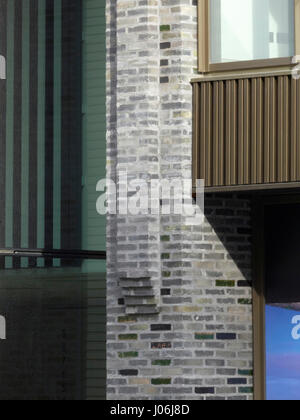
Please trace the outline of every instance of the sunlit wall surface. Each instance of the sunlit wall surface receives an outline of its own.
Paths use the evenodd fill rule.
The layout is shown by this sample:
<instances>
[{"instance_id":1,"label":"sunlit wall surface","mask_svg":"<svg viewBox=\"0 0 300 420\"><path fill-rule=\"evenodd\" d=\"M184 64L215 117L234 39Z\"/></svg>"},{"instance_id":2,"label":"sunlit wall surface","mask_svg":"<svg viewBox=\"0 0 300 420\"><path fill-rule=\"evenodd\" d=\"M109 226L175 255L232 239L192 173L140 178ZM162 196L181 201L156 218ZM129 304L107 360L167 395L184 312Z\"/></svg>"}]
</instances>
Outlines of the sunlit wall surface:
<instances>
[{"instance_id":1,"label":"sunlit wall surface","mask_svg":"<svg viewBox=\"0 0 300 420\"><path fill-rule=\"evenodd\" d=\"M211 63L217 63L253 60L286 57L290 57L294 55L294 0L210 0L211 18Z\"/></svg>"},{"instance_id":2,"label":"sunlit wall surface","mask_svg":"<svg viewBox=\"0 0 300 420\"><path fill-rule=\"evenodd\" d=\"M89 257L87 251L105 251L105 220L96 213L96 182L105 176L105 2L93 0L0 0L0 54L7 58L7 80L0 80L0 249L24 249L47 251L47 257L0 257L0 277L1 301L0 314L5 316L7 321L7 340L0 343L0 399L102 399L105 395L105 261ZM61 258L54 250L65 251L75 250L77 257Z\"/></svg>"}]
</instances>

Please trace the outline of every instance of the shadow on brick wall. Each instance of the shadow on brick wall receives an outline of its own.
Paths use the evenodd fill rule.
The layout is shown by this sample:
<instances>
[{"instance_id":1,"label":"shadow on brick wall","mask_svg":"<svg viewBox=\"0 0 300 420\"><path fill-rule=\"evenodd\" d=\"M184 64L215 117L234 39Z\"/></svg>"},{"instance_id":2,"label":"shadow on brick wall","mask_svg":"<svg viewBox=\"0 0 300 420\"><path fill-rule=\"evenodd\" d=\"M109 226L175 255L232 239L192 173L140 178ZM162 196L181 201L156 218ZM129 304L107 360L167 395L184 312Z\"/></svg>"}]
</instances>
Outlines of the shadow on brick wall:
<instances>
[{"instance_id":1,"label":"shadow on brick wall","mask_svg":"<svg viewBox=\"0 0 300 420\"><path fill-rule=\"evenodd\" d=\"M239 287L252 287L252 200L250 195L240 194L219 194L207 194L205 202L205 211L207 219L224 248L225 249L215 249L215 253L214 257L217 265L220 269L220 280L236 281ZM223 276L224 272L227 268L226 266L231 259L241 273L240 278L224 279Z\"/></svg>"}]
</instances>

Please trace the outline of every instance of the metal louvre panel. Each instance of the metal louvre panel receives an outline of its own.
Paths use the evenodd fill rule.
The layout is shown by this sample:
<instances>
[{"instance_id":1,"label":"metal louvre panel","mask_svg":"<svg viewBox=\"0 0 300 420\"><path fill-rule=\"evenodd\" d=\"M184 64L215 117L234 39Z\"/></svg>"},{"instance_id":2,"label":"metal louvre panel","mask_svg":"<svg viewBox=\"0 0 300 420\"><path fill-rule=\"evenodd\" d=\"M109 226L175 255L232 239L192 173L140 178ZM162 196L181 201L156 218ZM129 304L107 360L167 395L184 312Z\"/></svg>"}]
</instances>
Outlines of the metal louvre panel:
<instances>
[{"instance_id":1,"label":"metal louvre panel","mask_svg":"<svg viewBox=\"0 0 300 420\"><path fill-rule=\"evenodd\" d=\"M300 82L293 79L291 75L274 76L265 76L249 77L225 80L198 81L194 83L194 141L193 172L194 180L204 178L206 187L221 187L279 183L300 182L300 133L299 126L300 98Z\"/></svg>"}]
</instances>

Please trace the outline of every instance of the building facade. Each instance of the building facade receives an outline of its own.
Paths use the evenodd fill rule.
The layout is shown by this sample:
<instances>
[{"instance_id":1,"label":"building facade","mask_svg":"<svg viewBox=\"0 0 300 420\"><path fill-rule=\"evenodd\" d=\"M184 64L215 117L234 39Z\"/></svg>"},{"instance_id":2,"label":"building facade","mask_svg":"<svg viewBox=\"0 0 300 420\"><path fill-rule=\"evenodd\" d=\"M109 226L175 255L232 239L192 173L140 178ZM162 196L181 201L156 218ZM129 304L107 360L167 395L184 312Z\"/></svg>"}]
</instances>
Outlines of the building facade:
<instances>
[{"instance_id":1,"label":"building facade","mask_svg":"<svg viewBox=\"0 0 300 420\"><path fill-rule=\"evenodd\" d=\"M300 87L298 66L300 54L300 0L87 0L0 0L0 395L0 400L232 400L299 399L300 290L299 286L300 182ZM178 206L191 197L205 214L203 219L171 208L173 196L156 195L158 184L171 185ZM144 206L141 212L129 212L128 202ZM199 180L204 181L204 209L199 194ZM191 185L189 194L181 195L180 184Z\"/></svg>"},{"instance_id":2,"label":"building facade","mask_svg":"<svg viewBox=\"0 0 300 420\"><path fill-rule=\"evenodd\" d=\"M192 224L184 215L112 215L108 216L107 247L107 398L113 400L140 399L175 400L244 400L272 398L277 373L272 376L273 359L270 332L270 320L266 316L266 305L292 308L291 303L299 299L296 283L298 274L297 259L291 260L291 242L297 250L297 241L285 233L297 231L299 225L285 226L278 235L274 234L277 225L293 219L289 212L297 214L297 193L300 179L299 150L299 81L292 71L292 58L299 50L299 3L246 1L247 14L235 1L155 0L107 0L107 177L122 185L124 172L130 179L157 180L192 179L205 179L205 222ZM281 387L291 379L287 379L282 375ZM282 282L286 282L288 292L284 294Z\"/></svg>"}]
</instances>

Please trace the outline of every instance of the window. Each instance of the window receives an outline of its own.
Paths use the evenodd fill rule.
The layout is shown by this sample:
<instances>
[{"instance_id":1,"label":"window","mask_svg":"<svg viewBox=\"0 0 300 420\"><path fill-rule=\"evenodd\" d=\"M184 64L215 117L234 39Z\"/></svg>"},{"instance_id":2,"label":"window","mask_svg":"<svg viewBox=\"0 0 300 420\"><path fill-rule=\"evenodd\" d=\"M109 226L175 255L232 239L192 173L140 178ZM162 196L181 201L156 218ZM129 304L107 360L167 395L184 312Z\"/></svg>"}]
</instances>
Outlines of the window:
<instances>
[{"instance_id":1,"label":"window","mask_svg":"<svg viewBox=\"0 0 300 420\"><path fill-rule=\"evenodd\" d=\"M263 196L254 202L255 213L254 268L254 302L254 384L255 400L300 400L300 373L299 369L300 347L300 291L299 278L300 274L299 245L300 224L299 220L300 200L299 195Z\"/></svg>"},{"instance_id":2,"label":"window","mask_svg":"<svg viewBox=\"0 0 300 420\"><path fill-rule=\"evenodd\" d=\"M254 68L291 64L291 57L297 54L300 49L299 23L300 19L300 0L200 0L199 5L199 70L202 72Z\"/></svg>"}]
</instances>

